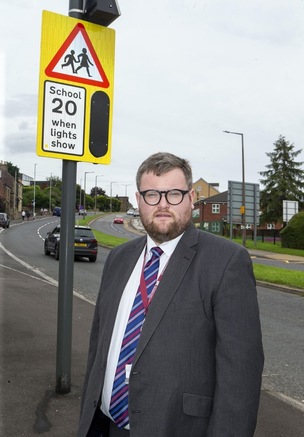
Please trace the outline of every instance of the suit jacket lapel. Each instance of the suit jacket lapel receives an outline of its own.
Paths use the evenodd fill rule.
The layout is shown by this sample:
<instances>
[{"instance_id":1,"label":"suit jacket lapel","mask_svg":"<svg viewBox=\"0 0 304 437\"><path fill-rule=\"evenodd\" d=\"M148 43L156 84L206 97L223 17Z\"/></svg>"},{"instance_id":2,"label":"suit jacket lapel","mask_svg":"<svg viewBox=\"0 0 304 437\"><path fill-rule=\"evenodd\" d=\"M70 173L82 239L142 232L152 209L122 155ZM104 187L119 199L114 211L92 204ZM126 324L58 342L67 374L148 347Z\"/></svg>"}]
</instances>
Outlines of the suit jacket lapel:
<instances>
[{"instance_id":1,"label":"suit jacket lapel","mask_svg":"<svg viewBox=\"0 0 304 437\"><path fill-rule=\"evenodd\" d=\"M198 238L198 234L195 229L191 227L185 233L179 242L169 261L168 265L160 282L151 304L149 307L149 312L143 327L133 364L134 365L143 351L162 318L176 291L191 263L196 251L194 246L197 244Z\"/></svg>"}]
</instances>

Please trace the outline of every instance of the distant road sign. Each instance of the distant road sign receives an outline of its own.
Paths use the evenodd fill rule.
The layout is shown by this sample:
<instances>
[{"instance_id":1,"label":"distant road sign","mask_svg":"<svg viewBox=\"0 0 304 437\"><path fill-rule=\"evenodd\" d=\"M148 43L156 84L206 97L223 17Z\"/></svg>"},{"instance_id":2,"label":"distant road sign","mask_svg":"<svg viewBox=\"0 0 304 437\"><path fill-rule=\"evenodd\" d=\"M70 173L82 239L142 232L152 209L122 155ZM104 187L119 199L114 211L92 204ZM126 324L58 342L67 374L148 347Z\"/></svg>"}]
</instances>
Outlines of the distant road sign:
<instances>
[{"instance_id":1,"label":"distant road sign","mask_svg":"<svg viewBox=\"0 0 304 437\"><path fill-rule=\"evenodd\" d=\"M288 223L293 216L299 212L299 202L297 201L283 200L283 221L287 223Z\"/></svg>"},{"instance_id":2,"label":"distant road sign","mask_svg":"<svg viewBox=\"0 0 304 437\"><path fill-rule=\"evenodd\" d=\"M37 146L37 155L41 156L103 164L109 164L111 156L112 117L114 78L114 57L115 31L99 25L49 12L43 10L39 94Z\"/></svg>"},{"instance_id":3,"label":"distant road sign","mask_svg":"<svg viewBox=\"0 0 304 437\"><path fill-rule=\"evenodd\" d=\"M243 203L242 194L243 186L242 182L232 181L228 181L228 213L227 218L229 223L242 224L242 214L245 213L246 215L246 224L252 224L256 225L259 224L259 205L260 193L258 184L249 183L245 183L245 205L241 204Z\"/></svg>"}]
</instances>

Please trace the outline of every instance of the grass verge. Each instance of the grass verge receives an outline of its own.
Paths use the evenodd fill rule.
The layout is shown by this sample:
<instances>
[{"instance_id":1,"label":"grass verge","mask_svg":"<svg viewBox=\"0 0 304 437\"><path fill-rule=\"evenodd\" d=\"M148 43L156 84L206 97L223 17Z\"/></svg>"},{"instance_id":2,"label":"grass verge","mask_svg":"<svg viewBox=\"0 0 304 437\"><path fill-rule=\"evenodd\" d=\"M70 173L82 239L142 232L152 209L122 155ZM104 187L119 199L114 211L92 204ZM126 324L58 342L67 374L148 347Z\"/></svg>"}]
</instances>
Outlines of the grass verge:
<instances>
[{"instance_id":1,"label":"grass verge","mask_svg":"<svg viewBox=\"0 0 304 437\"><path fill-rule=\"evenodd\" d=\"M256 280L268 283L276 284L285 286L291 288L303 289L303 297L304 295L304 275L302 271L290 270L277 267L273 267L266 266L259 264L253 264L253 268Z\"/></svg>"},{"instance_id":2,"label":"grass verge","mask_svg":"<svg viewBox=\"0 0 304 437\"><path fill-rule=\"evenodd\" d=\"M265 242L257 241L256 245L255 246L254 241L247 239L246 241L246 245L247 249L249 249L265 251L276 253L286 254L291 255L300 256L304 257L304 250L296 249L282 248L280 242L276 242L276 244L271 243L269 242ZM233 239L233 241L239 244L243 244L241 239Z\"/></svg>"}]
</instances>

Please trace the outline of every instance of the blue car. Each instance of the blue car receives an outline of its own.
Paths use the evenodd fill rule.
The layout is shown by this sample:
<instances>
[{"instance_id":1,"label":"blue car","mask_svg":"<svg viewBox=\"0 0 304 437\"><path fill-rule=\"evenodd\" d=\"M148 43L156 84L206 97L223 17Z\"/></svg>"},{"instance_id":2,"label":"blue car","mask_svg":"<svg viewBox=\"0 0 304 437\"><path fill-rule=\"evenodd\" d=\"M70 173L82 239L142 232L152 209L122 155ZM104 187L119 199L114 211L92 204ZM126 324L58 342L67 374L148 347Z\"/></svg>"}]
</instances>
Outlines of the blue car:
<instances>
[{"instance_id":1,"label":"blue car","mask_svg":"<svg viewBox=\"0 0 304 437\"><path fill-rule=\"evenodd\" d=\"M53 210L53 216L57 216L60 217L61 215L61 207L55 207Z\"/></svg>"}]
</instances>

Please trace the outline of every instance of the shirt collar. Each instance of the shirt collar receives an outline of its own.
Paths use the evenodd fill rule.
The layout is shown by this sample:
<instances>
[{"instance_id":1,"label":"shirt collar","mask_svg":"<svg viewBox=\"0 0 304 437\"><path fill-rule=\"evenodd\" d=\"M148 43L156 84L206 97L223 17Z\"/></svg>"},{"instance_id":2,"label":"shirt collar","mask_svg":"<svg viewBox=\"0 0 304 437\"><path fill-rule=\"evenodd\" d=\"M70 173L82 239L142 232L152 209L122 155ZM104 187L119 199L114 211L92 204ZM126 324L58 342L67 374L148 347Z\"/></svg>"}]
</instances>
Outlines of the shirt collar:
<instances>
[{"instance_id":1,"label":"shirt collar","mask_svg":"<svg viewBox=\"0 0 304 437\"><path fill-rule=\"evenodd\" d=\"M183 232L182 234L175 238L169 241L167 241L159 245L159 246L168 257L170 257L174 251L179 241L183 235ZM147 237L147 252L149 255L151 248L152 248L156 246L155 242L152 239L148 234Z\"/></svg>"}]
</instances>

